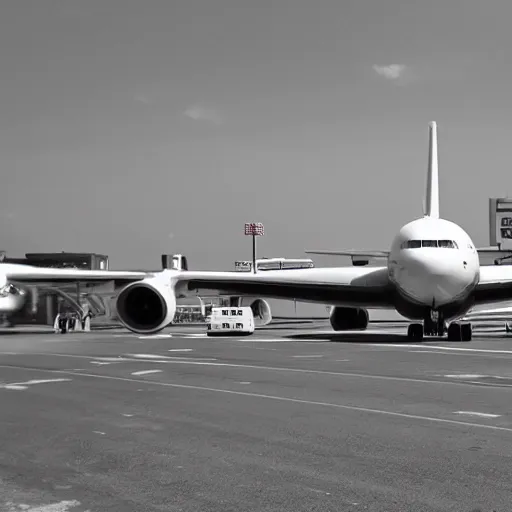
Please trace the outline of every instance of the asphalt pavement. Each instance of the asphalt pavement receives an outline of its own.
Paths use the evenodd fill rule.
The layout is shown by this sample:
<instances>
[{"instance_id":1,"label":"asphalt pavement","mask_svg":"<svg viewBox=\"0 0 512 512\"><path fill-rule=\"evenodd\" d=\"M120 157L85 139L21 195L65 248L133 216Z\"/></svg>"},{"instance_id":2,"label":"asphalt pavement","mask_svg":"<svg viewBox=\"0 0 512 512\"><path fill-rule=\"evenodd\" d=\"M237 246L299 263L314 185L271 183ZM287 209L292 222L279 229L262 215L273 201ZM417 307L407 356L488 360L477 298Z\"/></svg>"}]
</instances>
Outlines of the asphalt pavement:
<instances>
[{"instance_id":1,"label":"asphalt pavement","mask_svg":"<svg viewBox=\"0 0 512 512\"><path fill-rule=\"evenodd\" d=\"M285 325L256 331L252 337L206 338L203 328L176 326L157 336L140 336L119 330L59 335L51 332L30 333L22 330L0 334L0 511L59 512L239 511L503 512L512 510L512 338L495 333L477 334L471 343L437 340L411 344L403 334L403 326L374 326L366 333L333 334L325 325L289 328Z\"/></svg>"}]
</instances>

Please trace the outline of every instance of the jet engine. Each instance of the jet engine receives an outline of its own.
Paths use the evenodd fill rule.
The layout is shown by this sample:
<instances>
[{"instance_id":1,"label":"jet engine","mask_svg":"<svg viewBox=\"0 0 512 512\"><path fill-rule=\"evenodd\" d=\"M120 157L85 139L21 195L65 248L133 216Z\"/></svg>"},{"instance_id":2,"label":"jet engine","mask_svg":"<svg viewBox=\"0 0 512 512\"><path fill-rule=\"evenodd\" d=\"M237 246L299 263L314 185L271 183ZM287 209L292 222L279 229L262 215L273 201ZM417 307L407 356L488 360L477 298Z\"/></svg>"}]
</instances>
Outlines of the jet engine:
<instances>
[{"instance_id":1,"label":"jet engine","mask_svg":"<svg viewBox=\"0 0 512 512\"><path fill-rule=\"evenodd\" d=\"M369 320L368 310L361 308L337 307L332 307L330 313L330 322L332 327L335 331L350 330L363 330L367 327Z\"/></svg>"},{"instance_id":2,"label":"jet engine","mask_svg":"<svg viewBox=\"0 0 512 512\"><path fill-rule=\"evenodd\" d=\"M153 277L127 285L118 295L116 302L116 306L118 317L121 322L125 327L134 332L144 334L151 334L160 331L171 323L175 315L176 307L176 300L174 292L169 283L163 281Z\"/></svg>"},{"instance_id":3,"label":"jet engine","mask_svg":"<svg viewBox=\"0 0 512 512\"><path fill-rule=\"evenodd\" d=\"M27 296L26 290L17 287L7 281L5 274L0 274L0 314L11 314L16 313L22 309L26 302Z\"/></svg>"},{"instance_id":4,"label":"jet engine","mask_svg":"<svg viewBox=\"0 0 512 512\"><path fill-rule=\"evenodd\" d=\"M271 308L268 302L262 299L254 299L250 297L242 297L238 299L240 307L251 307L253 314L255 327L259 327L267 325L272 321Z\"/></svg>"},{"instance_id":5,"label":"jet engine","mask_svg":"<svg viewBox=\"0 0 512 512\"><path fill-rule=\"evenodd\" d=\"M270 323L272 319L271 310L270 306L267 301L261 299L257 299L250 304L253 314L255 327L264 326Z\"/></svg>"}]
</instances>

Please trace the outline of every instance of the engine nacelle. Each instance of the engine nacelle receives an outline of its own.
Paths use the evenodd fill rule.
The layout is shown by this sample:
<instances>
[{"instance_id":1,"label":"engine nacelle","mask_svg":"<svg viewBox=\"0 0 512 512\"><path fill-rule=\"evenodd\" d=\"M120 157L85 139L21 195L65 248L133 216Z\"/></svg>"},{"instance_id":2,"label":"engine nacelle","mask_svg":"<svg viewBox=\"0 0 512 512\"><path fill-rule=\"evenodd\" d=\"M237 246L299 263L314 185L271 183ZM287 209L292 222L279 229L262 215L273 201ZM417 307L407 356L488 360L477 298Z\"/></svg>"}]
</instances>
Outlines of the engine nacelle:
<instances>
[{"instance_id":1,"label":"engine nacelle","mask_svg":"<svg viewBox=\"0 0 512 512\"><path fill-rule=\"evenodd\" d=\"M8 315L16 313L22 309L26 302L27 297L27 293L25 289L19 288L8 282L6 274L0 272L0 314L6 314Z\"/></svg>"},{"instance_id":2,"label":"engine nacelle","mask_svg":"<svg viewBox=\"0 0 512 512\"><path fill-rule=\"evenodd\" d=\"M271 308L268 302L262 299L254 299L250 297L243 297L239 299L239 305L246 307L251 307L253 314L255 327L259 327L264 326L269 324L272 320Z\"/></svg>"},{"instance_id":3,"label":"engine nacelle","mask_svg":"<svg viewBox=\"0 0 512 512\"><path fill-rule=\"evenodd\" d=\"M150 334L158 332L170 324L174 318L176 309L176 300L175 295L170 283L163 281L153 277L127 285L118 295L116 302L117 313L120 321L125 327L134 332L144 334Z\"/></svg>"},{"instance_id":4,"label":"engine nacelle","mask_svg":"<svg viewBox=\"0 0 512 512\"><path fill-rule=\"evenodd\" d=\"M25 305L27 301L27 292L23 289L22 289L9 284L0 289L0 314L5 314L10 315L19 312Z\"/></svg>"},{"instance_id":5,"label":"engine nacelle","mask_svg":"<svg viewBox=\"0 0 512 512\"><path fill-rule=\"evenodd\" d=\"M352 330L362 330L366 329L369 322L368 310L362 308L332 307L330 313L330 322L332 327L335 331Z\"/></svg>"}]
</instances>

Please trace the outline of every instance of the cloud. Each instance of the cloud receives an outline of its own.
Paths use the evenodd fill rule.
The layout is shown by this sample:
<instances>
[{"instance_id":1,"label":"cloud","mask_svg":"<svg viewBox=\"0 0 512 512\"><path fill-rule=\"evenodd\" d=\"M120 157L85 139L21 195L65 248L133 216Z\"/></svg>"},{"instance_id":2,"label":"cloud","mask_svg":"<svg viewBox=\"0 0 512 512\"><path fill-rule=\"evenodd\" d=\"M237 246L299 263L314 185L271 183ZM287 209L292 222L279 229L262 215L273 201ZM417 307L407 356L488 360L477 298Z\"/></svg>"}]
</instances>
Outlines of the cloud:
<instances>
[{"instance_id":1,"label":"cloud","mask_svg":"<svg viewBox=\"0 0 512 512\"><path fill-rule=\"evenodd\" d=\"M396 81L401 78L404 74L406 70L406 66L402 64L390 64L392 65L382 66L374 65L373 68L376 73L381 76L387 79Z\"/></svg>"},{"instance_id":2,"label":"cloud","mask_svg":"<svg viewBox=\"0 0 512 512\"><path fill-rule=\"evenodd\" d=\"M150 104L151 102L149 98L143 94L141 94L134 97L134 99L135 101L140 102L146 104Z\"/></svg>"},{"instance_id":3,"label":"cloud","mask_svg":"<svg viewBox=\"0 0 512 512\"><path fill-rule=\"evenodd\" d=\"M205 108L197 105L189 107L185 110L184 115L194 120L199 120L211 122L218 125L222 124L223 120L220 114L217 110Z\"/></svg>"}]
</instances>

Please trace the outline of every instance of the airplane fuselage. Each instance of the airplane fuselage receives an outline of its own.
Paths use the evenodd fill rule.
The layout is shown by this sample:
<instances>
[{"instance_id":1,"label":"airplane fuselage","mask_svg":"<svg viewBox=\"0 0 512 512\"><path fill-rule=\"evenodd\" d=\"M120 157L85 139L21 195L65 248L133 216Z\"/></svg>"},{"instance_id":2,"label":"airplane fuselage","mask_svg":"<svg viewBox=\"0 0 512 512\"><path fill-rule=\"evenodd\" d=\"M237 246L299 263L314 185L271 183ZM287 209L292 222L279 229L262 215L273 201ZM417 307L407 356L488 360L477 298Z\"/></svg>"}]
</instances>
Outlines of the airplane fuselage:
<instances>
[{"instance_id":1,"label":"airplane fuselage","mask_svg":"<svg viewBox=\"0 0 512 512\"><path fill-rule=\"evenodd\" d=\"M399 313L410 319L422 319L430 310L441 311L445 319L461 316L472 307L472 292L478 283L480 274L479 258L477 250L470 237L460 226L444 219L425 217L411 222L403 226L393 241L388 259L388 276L396 291L396 308Z\"/></svg>"}]
</instances>

